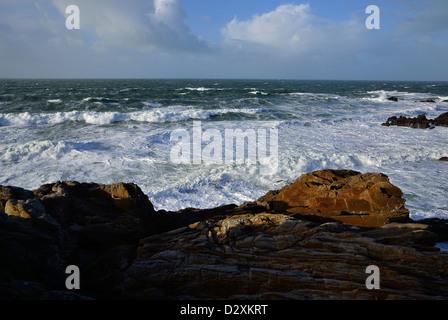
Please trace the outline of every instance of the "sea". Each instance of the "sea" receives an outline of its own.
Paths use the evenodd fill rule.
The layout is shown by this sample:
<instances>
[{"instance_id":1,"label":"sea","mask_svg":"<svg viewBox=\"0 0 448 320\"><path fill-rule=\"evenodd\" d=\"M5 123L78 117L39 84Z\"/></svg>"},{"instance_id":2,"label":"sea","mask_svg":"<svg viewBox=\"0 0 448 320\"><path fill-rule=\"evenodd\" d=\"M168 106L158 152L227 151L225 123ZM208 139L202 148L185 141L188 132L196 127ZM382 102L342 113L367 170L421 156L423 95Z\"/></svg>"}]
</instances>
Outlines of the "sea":
<instances>
[{"instance_id":1,"label":"sea","mask_svg":"<svg viewBox=\"0 0 448 320\"><path fill-rule=\"evenodd\" d=\"M403 127L387 127L380 125L392 116L414 117L421 114L433 119L448 110L448 82L337 81L174 79L85 79L6 79L0 81L0 185L10 185L32 190L44 184L60 181L93 182L107 184L122 182L135 183L146 193L156 209L172 211L188 208L210 208L227 204L238 204L255 200L269 191L281 188L308 172L324 169L348 169L364 172L381 172L388 176L391 182L402 190L412 219L435 218L448 218L448 162L437 161L448 154L448 128L418 129ZM256 140L246 139L241 147L245 153L238 158L235 151L234 162L225 153L237 149L237 141L226 139L226 133L238 130L255 135ZM267 157L249 157L252 149L259 153L260 141L266 141ZM399 101L389 101L393 95ZM436 102L425 102L429 98Z\"/></svg>"}]
</instances>

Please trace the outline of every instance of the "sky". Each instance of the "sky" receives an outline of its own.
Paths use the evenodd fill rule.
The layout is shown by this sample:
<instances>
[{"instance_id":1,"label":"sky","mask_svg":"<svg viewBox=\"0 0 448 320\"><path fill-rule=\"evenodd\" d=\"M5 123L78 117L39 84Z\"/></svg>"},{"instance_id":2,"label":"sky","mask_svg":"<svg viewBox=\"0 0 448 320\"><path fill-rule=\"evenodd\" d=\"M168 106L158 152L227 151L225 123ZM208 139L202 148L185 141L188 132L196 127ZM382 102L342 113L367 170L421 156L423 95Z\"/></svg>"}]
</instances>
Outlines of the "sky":
<instances>
[{"instance_id":1,"label":"sky","mask_svg":"<svg viewBox=\"0 0 448 320\"><path fill-rule=\"evenodd\" d=\"M442 0L259 0L0 0L0 78L187 78L368 80L448 81L448 0ZM376 5L379 10L379 29L368 29L365 22L373 12L365 12L368 5ZM66 13L66 7L76 5L79 9L79 29L67 29L66 20L73 22L72 12Z\"/></svg>"}]
</instances>

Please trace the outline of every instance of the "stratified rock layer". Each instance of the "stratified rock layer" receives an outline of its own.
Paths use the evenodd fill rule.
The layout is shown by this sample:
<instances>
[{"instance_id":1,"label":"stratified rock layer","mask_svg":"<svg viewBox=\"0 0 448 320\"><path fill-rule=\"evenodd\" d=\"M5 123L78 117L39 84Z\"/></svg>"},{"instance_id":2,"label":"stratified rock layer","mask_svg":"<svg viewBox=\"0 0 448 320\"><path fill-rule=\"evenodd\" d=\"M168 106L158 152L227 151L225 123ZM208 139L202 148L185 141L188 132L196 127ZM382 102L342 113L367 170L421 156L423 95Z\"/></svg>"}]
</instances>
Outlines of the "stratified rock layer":
<instances>
[{"instance_id":1,"label":"stratified rock layer","mask_svg":"<svg viewBox=\"0 0 448 320\"><path fill-rule=\"evenodd\" d=\"M166 233L144 239L140 243L137 258L127 271L122 286L123 296L129 299L444 299L448 298L448 255L435 252L432 247L437 236L428 230L428 225L395 223L369 231L362 230L337 222L321 224L297 219L284 215L261 213L234 216L222 219L211 219ZM380 268L380 290L367 290L366 285L366 269L371 264Z\"/></svg>"}]
</instances>

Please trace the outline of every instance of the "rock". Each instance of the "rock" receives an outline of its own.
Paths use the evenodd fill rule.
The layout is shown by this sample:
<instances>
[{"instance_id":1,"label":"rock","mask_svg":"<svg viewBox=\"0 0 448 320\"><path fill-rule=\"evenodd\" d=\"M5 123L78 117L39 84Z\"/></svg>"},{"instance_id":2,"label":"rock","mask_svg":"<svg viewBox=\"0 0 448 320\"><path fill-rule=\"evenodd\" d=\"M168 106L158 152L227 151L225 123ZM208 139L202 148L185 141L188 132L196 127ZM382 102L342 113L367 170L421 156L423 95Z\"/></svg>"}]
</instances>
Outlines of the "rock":
<instances>
[{"instance_id":1,"label":"rock","mask_svg":"<svg viewBox=\"0 0 448 320\"><path fill-rule=\"evenodd\" d=\"M267 300L274 299L316 299L329 300L360 299L364 300L417 299L448 299L448 288L445 283L448 276L448 257L430 246L434 243L435 235L424 224L391 224L371 230L355 228L339 222L319 223L296 219L288 215L260 213L211 219L165 233L143 239L140 243L137 257L126 272L121 288L123 298L132 300L193 299ZM381 290L368 290L365 285L366 267L373 264L380 268Z\"/></svg>"},{"instance_id":2,"label":"rock","mask_svg":"<svg viewBox=\"0 0 448 320\"><path fill-rule=\"evenodd\" d=\"M434 124L437 126L441 126L448 127L448 112L442 114L436 118L434 120Z\"/></svg>"},{"instance_id":3,"label":"rock","mask_svg":"<svg viewBox=\"0 0 448 320\"><path fill-rule=\"evenodd\" d=\"M443 161L448 162L448 157L443 157L439 159L439 161Z\"/></svg>"},{"instance_id":4,"label":"rock","mask_svg":"<svg viewBox=\"0 0 448 320\"><path fill-rule=\"evenodd\" d=\"M257 200L257 204L264 206L270 211L303 216L317 216L319 221L326 220L337 220L351 225L367 227L377 227L395 221L407 221L409 217L409 212L404 206L406 200L401 198L402 194L401 190L390 183L388 177L382 174L374 173L362 174L356 171L342 170L322 170L303 175L292 184L285 187L278 191L269 193Z\"/></svg>"},{"instance_id":5,"label":"rock","mask_svg":"<svg viewBox=\"0 0 448 320\"><path fill-rule=\"evenodd\" d=\"M425 99L423 100L419 101L421 102L433 103L437 102L433 99Z\"/></svg>"},{"instance_id":6,"label":"rock","mask_svg":"<svg viewBox=\"0 0 448 320\"><path fill-rule=\"evenodd\" d=\"M24 219L32 219L34 223L44 225L48 227L57 229L59 227L59 223L52 217L48 215L43 205L38 199L26 200L9 199L6 202L4 209L4 211L7 215Z\"/></svg>"},{"instance_id":7,"label":"rock","mask_svg":"<svg viewBox=\"0 0 448 320\"><path fill-rule=\"evenodd\" d=\"M434 122L434 120L428 120L425 115L419 115L418 117L414 118L409 118L402 116L398 118L395 116L388 118L386 122L381 125L385 126L403 126L407 127L424 129L431 128Z\"/></svg>"},{"instance_id":8,"label":"rock","mask_svg":"<svg viewBox=\"0 0 448 320\"><path fill-rule=\"evenodd\" d=\"M154 208L149 200L136 185L123 183L108 185L72 182L59 182L45 185L32 192L12 187L0 187L1 207L0 226L0 283L4 291L15 286L10 284L22 281L38 284L32 288L45 288L44 292L37 290L35 298L55 297L65 290L65 268L69 265L78 265L82 272L84 292L97 298L107 298L115 294L113 290L123 275L122 271L135 256L138 243L141 238L158 233Z\"/></svg>"},{"instance_id":9,"label":"rock","mask_svg":"<svg viewBox=\"0 0 448 320\"><path fill-rule=\"evenodd\" d=\"M446 285L448 256L433 245L448 238L448 222L443 220L411 221L399 188L392 185L385 175L344 170L322 170L303 175L292 184L270 192L256 201L207 209L188 208L177 212L155 211L150 201L135 184L122 183L109 185L65 181L44 185L32 192L14 187L0 187L0 299L26 300L143 299L408 299L448 299L448 289ZM65 286L67 265L77 265L81 271L81 290L72 293ZM367 265L378 265L381 271L381 290L367 290L365 286Z\"/></svg>"},{"instance_id":10,"label":"rock","mask_svg":"<svg viewBox=\"0 0 448 320\"><path fill-rule=\"evenodd\" d=\"M442 114L435 119L428 119L423 114L413 118L409 118L402 116L398 118L395 116L388 118L386 122L381 125L385 126L404 126L414 128L418 128L425 129L429 128L431 129L437 126L443 126L448 127L448 112Z\"/></svg>"},{"instance_id":11,"label":"rock","mask_svg":"<svg viewBox=\"0 0 448 320\"><path fill-rule=\"evenodd\" d=\"M428 219L424 219L417 221L421 224L424 224L428 226L428 230L434 233L438 236L437 242L448 242L448 220L446 220L438 218L426 218Z\"/></svg>"},{"instance_id":12,"label":"rock","mask_svg":"<svg viewBox=\"0 0 448 320\"><path fill-rule=\"evenodd\" d=\"M209 209L202 209L190 208L182 209L178 211L174 212L168 212L164 210L157 211L157 226L159 232L163 232L175 229L182 227L187 226L192 223L216 216L226 216L234 214L237 209L237 205L231 204ZM253 209L244 209L244 211L249 212L253 212ZM264 206L261 210L265 210Z\"/></svg>"},{"instance_id":13,"label":"rock","mask_svg":"<svg viewBox=\"0 0 448 320\"><path fill-rule=\"evenodd\" d=\"M34 195L32 191L29 191L21 188L8 186L0 186L0 199L11 199L11 198L19 200L26 200L33 199Z\"/></svg>"},{"instance_id":14,"label":"rock","mask_svg":"<svg viewBox=\"0 0 448 320\"><path fill-rule=\"evenodd\" d=\"M392 97L394 96L388 98L389 101L396 101L394 102L398 101L398 98L396 97Z\"/></svg>"},{"instance_id":15,"label":"rock","mask_svg":"<svg viewBox=\"0 0 448 320\"><path fill-rule=\"evenodd\" d=\"M8 283L0 283L0 297L2 297L2 300L10 300L14 301L25 300L47 300L51 301L62 300L92 300L92 298L87 297L80 295L75 292L71 291L55 290L47 290L41 283L28 281L22 281L18 280L16 281L12 281Z\"/></svg>"},{"instance_id":16,"label":"rock","mask_svg":"<svg viewBox=\"0 0 448 320\"><path fill-rule=\"evenodd\" d=\"M444 100L441 102L448 102L448 99Z\"/></svg>"}]
</instances>

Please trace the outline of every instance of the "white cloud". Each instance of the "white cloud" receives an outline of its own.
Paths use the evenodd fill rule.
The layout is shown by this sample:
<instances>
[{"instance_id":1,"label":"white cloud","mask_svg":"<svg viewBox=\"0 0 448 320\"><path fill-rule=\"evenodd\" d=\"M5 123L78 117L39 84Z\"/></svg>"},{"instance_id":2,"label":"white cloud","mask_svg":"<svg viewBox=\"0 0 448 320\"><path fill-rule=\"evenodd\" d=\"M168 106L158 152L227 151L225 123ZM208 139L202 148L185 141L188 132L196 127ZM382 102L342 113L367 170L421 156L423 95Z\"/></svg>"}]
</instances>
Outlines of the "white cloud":
<instances>
[{"instance_id":1,"label":"white cloud","mask_svg":"<svg viewBox=\"0 0 448 320\"><path fill-rule=\"evenodd\" d=\"M325 19L315 15L311 11L311 7L307 4L293 5L291 4L279 5L274 11L258 15L253 16L252 19L245 21L239 21L236 17L224 27L221 31L227 42L236 44L240 46L254 46L275 49L279 51L279 54L298 54L303 53L318 52L322 49L331 47L333 50L346 52L347 48L355 44L359 46L359 40L360 36L365 30L364 24L357 21L338 22Z\"/></svg>"},{"instance_id":2,"label":"white cloud","mask_svg":"<svg viewBox=\"0 0 448 320\"><path fill-rule=\"evenodd\" d=\"M135 0L131 2L119 0L53 0L53 3L65 17L65 10L68 5L75 4L80 8L81 24L81 29L92 33L97 39L93 46L98 50L105 51L115 46L126 46L137 48L142 51L164 50L197 51L206 50L207 46L194 35L185 23L186 15L178 0L154 0L150 1L140 0Z\"/></svg>"},{"instance_id":3,"label":"white cloud","mask_svg":"<svg viewBox=\"0 0 448 320\"><path fill-rule=\"evenodd\" d=\"M274 11L260 15L254 16L250 21L238 21L235 17L222 31L223 35L228 39L260 44L271 47L297 46L304 41L305 31L311 27L310 21L313 18L311 14L309 5L281 5Z\"/></svg>"}]
</instances>

